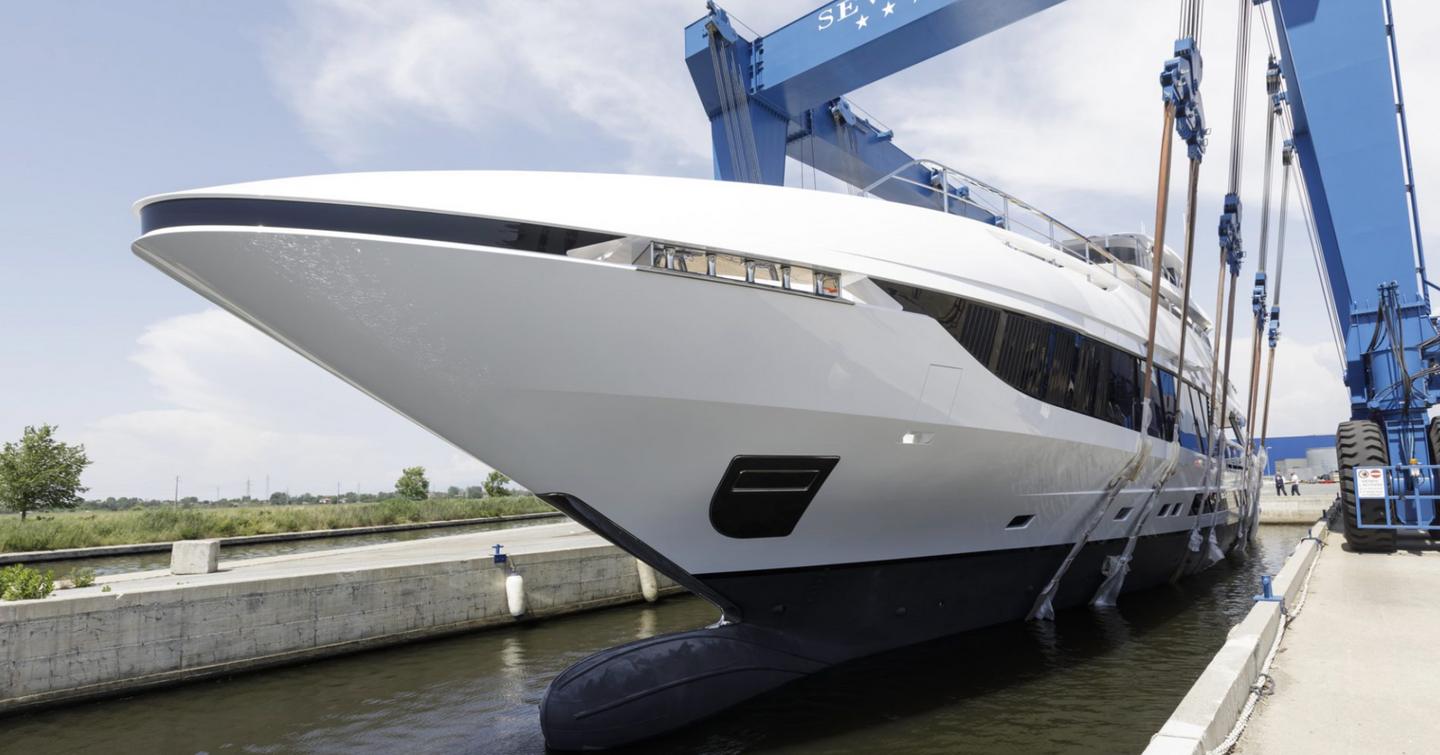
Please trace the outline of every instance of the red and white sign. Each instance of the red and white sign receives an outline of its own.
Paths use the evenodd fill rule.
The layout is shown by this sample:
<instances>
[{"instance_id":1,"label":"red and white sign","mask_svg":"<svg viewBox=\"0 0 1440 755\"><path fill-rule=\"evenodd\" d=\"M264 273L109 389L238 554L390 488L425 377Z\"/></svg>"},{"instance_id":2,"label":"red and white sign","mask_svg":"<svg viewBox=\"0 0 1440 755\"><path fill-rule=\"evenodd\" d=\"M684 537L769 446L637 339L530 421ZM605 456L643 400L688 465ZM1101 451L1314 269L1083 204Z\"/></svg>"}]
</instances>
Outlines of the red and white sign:
<instances>
[{"instance_id":1,"label":"red and white sign","mask_svg":"<svg viewBox=\"0 0 1440 755\"><path fill-rule=\"evenodd\" d=\"M1376 467L1356 467L1354 471L1357 483L1356 492L1356 497L1360 499L1381 498L1386 498L1386 477L1384 468Z\"/></svg>"}]
</instances>

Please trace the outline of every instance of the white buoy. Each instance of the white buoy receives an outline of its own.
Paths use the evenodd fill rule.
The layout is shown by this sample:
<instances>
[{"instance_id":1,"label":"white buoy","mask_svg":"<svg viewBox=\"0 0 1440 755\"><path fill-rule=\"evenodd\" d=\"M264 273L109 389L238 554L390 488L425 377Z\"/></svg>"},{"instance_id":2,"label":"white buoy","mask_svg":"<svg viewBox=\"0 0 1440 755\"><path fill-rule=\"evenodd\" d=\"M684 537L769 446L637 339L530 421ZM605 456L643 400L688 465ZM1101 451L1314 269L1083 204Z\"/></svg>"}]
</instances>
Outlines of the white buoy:
<instances>
[{"instance_id":1,"label":"white buoy","mask_svg":"<svg viewBox=\"0 0 1440 755\"><path fill-rule=\"evenodd\" d=\"M656 574L653 568L646 563L637 559L636 562L641 592L645 600L652 603L658 599L658 584Z\"/></svg>"},{"instance_id":2,"label":"white buoy","mask_svg":"<svg viewBox=\"0 0 1440 755\"><path fill-rule=\"evenodd\" d=\"M519 618L526 613L526 599L524 588L523 577L517 573L512 573L506 577L505 588L508 608L512 617Z\"/></svg>"}]
</instances>

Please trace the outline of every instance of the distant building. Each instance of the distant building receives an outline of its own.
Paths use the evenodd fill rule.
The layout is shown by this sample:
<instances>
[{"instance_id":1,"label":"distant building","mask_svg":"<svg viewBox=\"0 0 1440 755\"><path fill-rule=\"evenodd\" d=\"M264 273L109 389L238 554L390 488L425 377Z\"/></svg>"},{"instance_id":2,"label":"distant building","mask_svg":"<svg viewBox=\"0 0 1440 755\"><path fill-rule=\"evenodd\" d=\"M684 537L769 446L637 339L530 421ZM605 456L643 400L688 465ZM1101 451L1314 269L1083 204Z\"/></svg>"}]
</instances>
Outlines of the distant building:
<instances>
[{"instance_id":1,"label":"distant building","mask_svg":"<svg viewBox=\"0 0 1440 755\"><path fill-rule=\"evenodd\" d=\"M1338 470L1338 461L1336 453L1334 435L1311 435L1268 438L1266 442L1268 456L1267 474L1278 473L1288 477L1293 473L1302 479L1312 479L1335 474Z\"/></svg>"}]
</instances>

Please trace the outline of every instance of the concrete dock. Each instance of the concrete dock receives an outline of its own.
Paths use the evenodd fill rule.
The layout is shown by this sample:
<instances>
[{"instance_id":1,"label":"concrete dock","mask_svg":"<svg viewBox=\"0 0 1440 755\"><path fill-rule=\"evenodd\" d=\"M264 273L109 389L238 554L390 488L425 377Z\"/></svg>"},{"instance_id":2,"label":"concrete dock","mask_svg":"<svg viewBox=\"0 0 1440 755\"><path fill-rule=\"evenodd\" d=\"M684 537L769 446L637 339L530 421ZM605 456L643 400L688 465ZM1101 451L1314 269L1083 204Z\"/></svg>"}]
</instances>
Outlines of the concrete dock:
<instances>
[{"instance_id":1,"label":"concrete dock","mask_svg":"<svg viewBox=\"0 0 1440 755\"><path fill-rule=\"evenodd\" d=\"M1331 507L1338 492L1338 485L1306 483L1301 485L1300 495L1277 495L1274 486L1268 483L1261 487L1260 508L1260 524L1309 524L1315 522Z\"/></svg>"},{"instance_id":2,"label":"concrete dock","mask_svg":"<svg viewBox=\"0 0 1440 755\"><path fill-rule=\"evenodd\" d=\"M492 545L502 543L510 565L524 578L525 620L642 600L641 568L633 558L576 524L569 523L221 563L219 572L178 576L164 570L102 577L94 586L58 591L47 599L0 603L0 713L325 656L515 622L506 595L510 567L493 563ZM681 590L662 576L656 575L661 593Z\"/></svg>"},{"instance_id":3,"label":"concrete dock","mask_svg":"<svg viewBox=\"0 0 1440 755\"><path fill-rule=\"evenodd\" d=\"M1286 752L1323 753L1425 753L1440 749L1440 717L1437 706L1440 635L1440 549L1421 540L1402 541L1400 550L1392 554L1361 554L1342 550L1343 536L1333 532L1313 575L1303 612L1285 634L1270 673L1274 691L1262 697L1235 751L1252 755Z\"/></svg>"},{"instance_id":4,"label":"concrete dock","mask_svg":"<svg viewBox=\"0 0 1440 755\"><path fill-rule=\"evenodd\" d=\"M1440 738L1440 718L1435 717L1435 669L1440 668L1440 643L1435 640L1440 623L1440 548L1415 535L1402 536L1399 550L1392 554L1356 553L1345 548L1343 535L1319 521L1274 578L1273 592L1281 601L1257 601L1245 619L1230 629L1226 642L1146 749L1147 755L1200 755L1226 751L1256 755L1268 753L1433 753Z\"/></svg>"}]
</instances>

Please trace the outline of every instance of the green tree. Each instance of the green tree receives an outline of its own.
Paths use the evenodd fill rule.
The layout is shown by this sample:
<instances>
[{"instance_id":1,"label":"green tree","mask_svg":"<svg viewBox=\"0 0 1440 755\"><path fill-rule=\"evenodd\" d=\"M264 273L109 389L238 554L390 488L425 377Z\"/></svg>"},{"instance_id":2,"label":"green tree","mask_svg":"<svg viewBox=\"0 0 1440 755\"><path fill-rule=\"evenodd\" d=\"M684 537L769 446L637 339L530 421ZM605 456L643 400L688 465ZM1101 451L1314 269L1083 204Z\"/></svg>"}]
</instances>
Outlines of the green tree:
<instances>
[{"instance_id":1,"label":"green tree","mask_svg":"<svg viewBox=\"0 0 1440 755\"><path fill-rule=\"evenodd\" d=\"M492 471L487 477L482 485L487 497L506 496L510 492L506 487L510 481L509 478L498 471Z\"/></svg>"},{"instance_id":2,"label":"green tree","mask_svg":"<svg viewBox=\"0 0 1440 755\"><path fill-rule=\"evenodd\" d=\"M47 424L38 428L26 427L19 443L6 442L0 452L0 507L19 512L23 522L29 512L73 508L84 502L80 495L88 489L80 485L81 473L90 462L82 445L70 445L54 439L55 428Z\"/></svg>"},{"instance_id":3,"label":"green tree","mask_svg":"<svg viewBox=\"0 0 1440 755\"><path fill-rule=\"evenodd\" d=\"M477 499L482 498L486 495L482 486L467 486L465 489L465 497L468 499Z\"/></svg>"},{"instance_id":4,"label":"green tree","mask_svg":"<svg viewBox=\"0 0 1440 755\"><path fill-rule=\"evenodd\" d=\"M396 492L400 497L412 500L425 500L429 494L429 482L425 475L424 467L417 466L404 469L396 484Z\"/></svg>"},{"instance_id":5,"label":"green tree","mask_svg":"<svg viewBox=\"0 0 1440 755\"><path fill-rule=\"evenodd\" d=\"M461 489L457 486L448 486L446 493L447 497L452 498L457 498L461 496Z\"/></svg>"}]
</instances>

